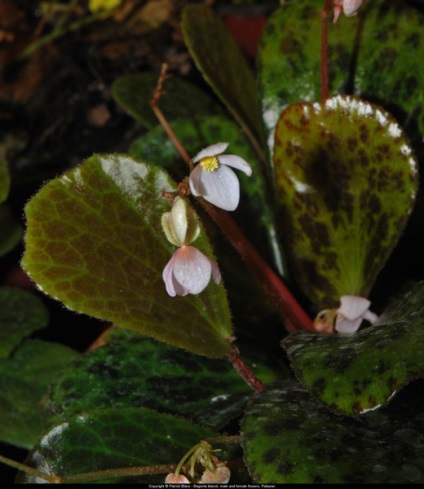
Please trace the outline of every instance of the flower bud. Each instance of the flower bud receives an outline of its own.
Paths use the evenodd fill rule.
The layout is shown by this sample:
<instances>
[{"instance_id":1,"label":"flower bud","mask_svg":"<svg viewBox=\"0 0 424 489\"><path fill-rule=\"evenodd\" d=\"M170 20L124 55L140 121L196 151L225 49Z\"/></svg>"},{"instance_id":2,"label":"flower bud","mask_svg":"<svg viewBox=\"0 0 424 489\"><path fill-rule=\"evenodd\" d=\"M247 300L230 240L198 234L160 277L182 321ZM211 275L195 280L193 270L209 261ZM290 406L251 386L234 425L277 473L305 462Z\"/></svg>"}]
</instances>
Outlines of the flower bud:
<instances>
[{"instance_id":1,"label":"flower bud","mask_svg":"<svg viewBox=\"0 0 424 489\"><path fill-rule=\"evenodd\" d=\"M200 234L200 227L197 216L195 212L186 199L177 197L174 201L171 211L163 214L162 217L161 222L163 230L169 242L179 247L192 243Z\"/></svg>"},{"instance_id":2,"label":"flower bud","mask_svg":"<svg viewBox=\"0 0 424 489\"><path fill-rule=\"evenodd\" d=\"M187 484L191 483L189 481L184 475L180 474L176 475L175 473L169 473L166 478L165 480L165 484Z\"/></svg>"}]
</instances>

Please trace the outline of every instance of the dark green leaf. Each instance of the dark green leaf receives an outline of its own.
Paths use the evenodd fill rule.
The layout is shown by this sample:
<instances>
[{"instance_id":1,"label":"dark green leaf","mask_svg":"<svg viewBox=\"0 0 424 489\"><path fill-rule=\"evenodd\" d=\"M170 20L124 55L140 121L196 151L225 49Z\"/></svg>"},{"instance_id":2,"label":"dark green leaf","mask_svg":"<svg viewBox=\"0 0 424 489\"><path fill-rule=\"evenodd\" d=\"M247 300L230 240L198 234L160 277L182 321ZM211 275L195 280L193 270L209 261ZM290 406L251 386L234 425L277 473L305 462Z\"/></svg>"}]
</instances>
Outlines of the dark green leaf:
<instances>
[{"instance_id":1,"label":"dark green leaf","mask_svg":"<svg viewBox=\"0 0 424 489\"><path fill-rule=\"evenodd\" d=\"M263 174L261 166L247 139L238 126L223 116L207 116L194 119L183 119L175 120L172 124L173 129L187 151L193 157L203 148L221 141L231 143L225 153L241 156L252 166L253 172L251 178L241 172L237 172L241 187L241 197L240 204L235 214L236 219L245 233L257 247L273 258L279 270L283 270L283 260L280 247L276 237L275 219L270 197ZM186 176L188 171L162 127L157 127L135 142L130 149L130 154L136 158L151 162L163 167L173 176L180 180Z\"/></svg>"},{"instance_id":2,"label":"dark green leaf","mask_svg":"<svg viewBox=\"0 0 424 489\"><path fill-rule=\"evenodd\" d=\"M195 422L213 429L221 429L232 419L241 415L245 406L253 391L226 360L209 359L188 353L133 333L127 332L124 336L111 341L104 346L84 355L66 369L50 387L44 408L49 425L58 423L80 412L110 407L148 407L163 412L181 415Z\"/></svg>"},{"instance_id":3,"label":"dark green leaf","mask_svg":"<svg viewBox=\"0 0 424 489\"><path fill-rule=\"evenodd\" d=\"M4 204L0 205L0 228L2 231L0 235L0 256L4 255L10 251L18 244L21 239L23 232L22 226L12 215L8 206Z\"/></svg>"},{"instance_id":4,"label":"dark green leaf","mask_svg":"<svg viewBox=\"0 0 424 489\"><path fill-rule=\"evenodd\" d=\"M334 411L349 415L353 415L375 409L388 402L397 391L413 379L424 376L424 357L422 353L424 349L424 283L423 281L393 302L390 307L374 325L361 330L353 335L330 335L304 332L293 334L285 339L282 344L288 354L293 369L298 377L311 393L328 407Z\"/></svg>"},{"instance_id":5,"label":"dark green leaf","mask_svg":"<svg viewBox=\"0 0 424 489\"><path fill-rule=\"evenodd\" d=\"M59 371L72 360L76 357L77 353L69 348L62 345L36 340L28 340L9 358L0 360L0 376L2 380L2 388L0 392L0 440L25 448L30 449L36 441L43 427L42 420L37 408L46 392L48 385Z\"/></svg>"},{"instance_id":6,"label":"dark green leaf","mask_svg":"<svg viewBox=\"0 0 424 489\"><path fill-rule=\"evenodd\" d=\"M22 264L28 273L46 293L60 300L69 308L103 319L205 356L222 357L228 353L231 334L230 314L224 288L212 282L201 295L171 298L167 295L162 278L162 271L176 249L166 239L160 225L161 215L170 209L167 199L161 195L163 191L175 191L175 185L167 174L157 167L137 162L127 156L111 155L95 156L90 158L79 167L48 183L25 207L28 224L26 235L26 249ZM196 247L213 259L213 253L203 232L195 243Z\"/></svg>"},{"instance_id":7,"label":"dark green leaf","mask_svg":"<svg viewBox=\"0 0 424 489\"><path fill-rule=\"evenodd\" d=\"M394 114L405 129L417 151L418 144L423 151L422 136L424 129L423 90L424 82L424 65L417 60L424 59L423 14L399 0L372 0L364 3L357 17L348 18L342 15L335 25L329 19L329 72L330 94L344 93L357 95L364 99L378 103ZM314 102L321 99L320 66L321 10L323 6L323 1L298 0L284 3L269 19L262 38L259 59L263 117L269 134L273 131L282 108L291 103L302 101Z\"/></svg>"},{"instance_id":8,"label":"dark green leaf","mask_svg":"<svg viewBox=\"0 0 424 489\"><path fill-rule=\"evenodd\" d=\"M43 436L26 461L26 463L49 475L54 474L63 478L65 483L69 477L100 470L168 464L177 464L187 450L204 439L210 438L217 435L208 429L193 425L182 419L169 415L161 414L146 408L123 408L121 409L107 409L83 413L53 428ZM18 483L30 483L41 482L40 479L20 473L17 480ZM166 473L156 477L156 482L160 481L164 482ZM132 477L128 482L140 482L138 477ZM86 479L82 476L78 483L85 483ZM108 482L117 482L117 479L109 478Z\"/></svg>"},{"instance_id":9,"label":"dark green leaf","mask_svg":"<svg viewBox=\"0 0 424 489\"><path fill-rule=\"evenodd\" d=\"M48 322L48 312L41 300L30 292L10 287L2 287L0 290L0 358L6 358L11 352L22 340L33 332L46 327Z\"/></svg>"},{"instance_id":10,"label":"dark green leaf","mask_svg":"<svg viewBox=\"0 0 424 489\"><path fill-rule=\"evenodd\" d=\"M10 188L10 176L7 163L0 155L0 204L6 200L8 196Z\"/></svg>"},{"instance_id":11,"label":"dark green leaf","mask_svg":"<svg viewBox=\"0 0 424 489\"><path fill-rule=\"evenodd\" d=\"M343 295L367 296L375 280L401 235L413 206L417 189L417 163L406 138L392 116L379 107L357 98L337 96L327 100L326 104L314 103L293 104L283 112L277 126L274 158L277 198L282 218L282 235L288 247L288 256L295 275L303 290L319 308L335 307Z\"/></svg>"},{"instance_id":12,"label":"dark green leaf","mask_svg":"<svg viewBox=\"0 0 424 489\"><path fill-rule=\"evenodd\" d=\"M262 127L260 121L259 101L257 95L256 83L248 64L231 35L217 15L205 5L187 5L183 11L182 28L186 44L197 66L207 81L241 126L248 130L259 142L262 137Z\"/></svg>"},{"instance_id":13,"label":"dark green leaf","mask_svg":"<svg viewBox=\"0 0 424 489\"><path fill-rule=\"evenodd\" d=\"M163 93L158 104L168 120L182 117L195 118L201 115L222 113L221 108L214 99L198 88L185 80L173 76L166 79L163 85ZM144 125L149 128L155 127L159 123L149 104L158 80L159 75L155 73L139 73L126 75L117 79L112 86L113 95L119 104Z\"/></svg>"},{"instance_id":14,"label":"dark green leaf","mask_svg":"<svg viewBox=\"0 0 424 489\"><path fill-rule=\"evenodd\" d=\"M424 399L422 387L418 386L418 394L412 400L399 397L390 407L358 418L346 418L335 415L316 405L309 393L291 381L270 386L254 399L243 420L242 427L246 463L255 482L264 483L343 484L424 483L424 461L422 455L424 444L424 420L422 409Z\"/></svg>"}]
</instances>

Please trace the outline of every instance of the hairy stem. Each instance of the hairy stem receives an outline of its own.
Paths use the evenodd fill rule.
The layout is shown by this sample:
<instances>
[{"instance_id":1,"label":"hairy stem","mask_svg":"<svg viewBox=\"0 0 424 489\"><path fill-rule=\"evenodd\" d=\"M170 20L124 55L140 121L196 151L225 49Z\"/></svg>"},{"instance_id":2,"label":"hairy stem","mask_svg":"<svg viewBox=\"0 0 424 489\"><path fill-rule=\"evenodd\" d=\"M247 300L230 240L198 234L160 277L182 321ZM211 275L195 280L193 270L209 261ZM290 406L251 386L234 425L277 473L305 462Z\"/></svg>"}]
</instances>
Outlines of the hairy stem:
<instances>
[{"instance_id":1,"label":"hairy stem","mask_svg":"<svg viewBox=\"0 0 424 489\"><path fill-rule=\"evenodd\" d=\"M49 483L60 483L64 481L56 475L48 475L34 468L0 455L0 462L1 462L11 467L15 468L32 476L45 481Z\"/></svg>"},{"instance_id":2,"label":"hairy stem","mask_svg":"<svg viewBox=\"0 0 424 489\"><path fill-rule=\"evenodd\" d=\"M235 369L243 378L247 383L256 393L260 393L265 387L263 383L256 376L251 370L247 364L243 361L238 352L232 344L228 358L231 363Z\"/></svg>"},{"instance_id":3,"label":"hairy stem","mask_svg":"<svg viewBox=\"0 0 424 489\"><path fill-rule=\"evenodd\" d=\"M312 321L288 289L281 279L266 262L242 232L228 213L210 204L202 198L197 198L198 202L221 229L230 242L250 267L270 295L285 318L285 323L287 331L306 330L315 331ZM167 66L164 64L150 104L171 141L191 171L192 165L190 157L176 135L158 106L158 102L162 91L162 84L166 77Z\"/></svg>"}]
</instances>

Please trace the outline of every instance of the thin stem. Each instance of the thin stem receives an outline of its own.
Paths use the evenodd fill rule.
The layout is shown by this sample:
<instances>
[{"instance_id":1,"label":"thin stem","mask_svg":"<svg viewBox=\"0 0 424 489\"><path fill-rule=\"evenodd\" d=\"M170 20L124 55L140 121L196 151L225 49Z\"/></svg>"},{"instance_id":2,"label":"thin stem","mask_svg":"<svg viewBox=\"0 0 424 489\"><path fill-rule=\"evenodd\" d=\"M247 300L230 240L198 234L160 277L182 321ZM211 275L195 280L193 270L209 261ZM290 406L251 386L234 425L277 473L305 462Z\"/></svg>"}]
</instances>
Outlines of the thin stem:
<instances>
[{"instance_id":1,"label":"thin stem","mask_svg":"<svg viewBox=\"0 0 424 489\"><path fill-rule=\"evenodd\" d=\"M212 205L202 198L197 198L198 202L221 229L233 246L247 263L273 299L275 303L286 319L286 329L290 332L298 330L310 330L315 331L312 321L279 277L265 261L242 232L228 213ZM156 89L153 94L150 104L167 134L187 166L191 169L191 159L158 106L158 102L162 91L162 84L166 76L166 65L163 65Z\"/></svg>"},{"instance_id":2,"label":"thin stem","mask_svg":"<svg viewBox=\"0 0 424 489\"><path fill-rule=\"evenodd\" d=\"M111 478L131 476L146 475L166 474L174 471L177 465L173 464L171 465L165 465L145 466L131 467L108 469L86 473L72 475L62 479L63 483L69 484L72 483L84 483L88 481L92 481Z\"/></svg>"},{"instance_id":3,"label":"thin stem","mask_svg":"<svg viewBox=\"0 0 424 489\"><path fill-rule=\"evenodd\" d=\"M0 462L1 462L11 467L15 468L32 476L36 477L49 483L61 483L62 479L55 475L48 475L34 468L0 455Z\"/></svg>"},{"instance_id":4,"label":"thin stem","mask_svg":"<svg viewBox=\"0 0 424 489\"><path fill-rule=\"evenodd\" d=\"M232 344L228 358L234 367L240 374L248 384L250 386L254 389L256 393L260 393L265 387L263 383L256 376L242 359L237 351Z\"/></svg>"},{"instance_id":5,"label":"thin stem","mask_svg":"<svg viewBox=\"0 0 424 489\"><path fill-rule=\"evenodd\" d=\"M328 17L333 5L333 0L325 0L325 5L321 12L321 55L321 99L324 103L329 97L329 88L328 65Z\"/></svg>"}]
</instances>

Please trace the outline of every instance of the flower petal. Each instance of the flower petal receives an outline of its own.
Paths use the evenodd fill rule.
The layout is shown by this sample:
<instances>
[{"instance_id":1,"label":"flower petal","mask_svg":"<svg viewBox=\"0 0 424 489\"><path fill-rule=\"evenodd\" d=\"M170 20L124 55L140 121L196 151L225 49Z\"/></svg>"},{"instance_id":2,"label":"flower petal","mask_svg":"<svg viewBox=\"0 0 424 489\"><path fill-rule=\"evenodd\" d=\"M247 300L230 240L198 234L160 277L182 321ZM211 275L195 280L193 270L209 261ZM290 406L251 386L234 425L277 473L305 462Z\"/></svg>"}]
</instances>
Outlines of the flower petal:
<instances>
[{"instance_id":1,"label":"flower petal","mask_svg":"<svg viewBox=\"0 0 424 489\"><path fill-rule=\"evenodd\" d=\"M371 323L373 323L377 321L378 317L376 314L368 310L364 313L363 318L365 319Z\"/></svg>"},{"instance_id":2,"label":"flower petal","mask_svg":"<svg viewBox=\"0 0 424 489\"><path fill-rule=\"evenodd\" d=\"M173 276L176 282L185 290L191 294L198 294L204 290L210 281L212 267L209 258L192 246L183 246L175 252L176 258L173 269Z\"/></svg>"},{"instance_id":3,"label":"flower petal","mask_svg":"<svg viewBox=\"0 0 424 489\"><path fill-rule=\"evenodd\" d=\"M343 0L343 10L344 14L348 17L355 15L360 8L362 4L363 0Z\"/></svg>"},{"instance_id":4,"label":"flower petal","mask_svg":"<svg viewBox=\"0 0 424 489\"><path fill-rule=\"evenodd\" d=\"M165 480L165 484L190 484L189 480L183 475L182 474L176 475L174 474L176 473L171 473L169 474L168 474Z\"/></svg>"},{"instance_id":5,"label":"flower petal","mask_svg":"<svg viewBox=\"0 0 424 489\"><path fill-rule=\"evenodd\" d=\"M360 317L354 320L343 319L341 318L343 317L339 316L336 320L335 330L339 333L344 334L354 334L359 328L362 322L362 317Z\"/></svg>"},{"instance_id":6,"label":"flower petal","mask_svg":"<svg viewBox=\"0 0 424 489\"><path fill-rule=\"evenodd\" d=\"M205 172L201 170L195 173L195 171L198 167L190 173L190 188L194 196L202 196L209 202L227 211L232 211L237 208L240 198L240 190L238 178L235 174L229 167L223 165L213 172Z\"/></svg>"},{"instance_id":7,"label":"flower petal","mask_svg":"<svg viewBox=\"0 0 424 489\"><path fill-rule=\"evenodd\" d=\"M207 147L203 149L198 153L196 155L193 159L193 163L196 163L205 157L215 156L220 154L224 151L226 150L230 143L226 142L220 142L222 143L217 143Z\"/></svg>"},{"instance_id":8,"label":"flower petal","mask_svg":"<svg viewBox=\"0 0 424 489\"><path fill-rule=\"evenodd\" d=\"M212 270L212 277L215 283L218 284L220 283L221 279L221 275L220 270L218 266L214 261L209 258L209 260L211 264Z\"/></svg>"},{"instance_id":9,"label":"flower petal","mask_svg":"<svg viewBox=\"0 0 424 489\"><path fill-rule=\"evenodd\" d=\"M235 168L241 171L249 176L252 174L252 169L250 165L242 158L236 155L220 155L218 158L219 163L225 165Z\"/></svg>"},{"instance_id":10,"label":"flower petal","mask_svg":"<svg viewBox=\"0 0 424 489\"><path fill-rule=\"evenodd\" d=\"M351 295L341 296L341 307L337 310L338 314L343 316L349 320L354 320L360 317L362 318L370 306L371 302L363 297Z\"/></svg>"},{"instance_id":11,"label":"flower petal","mask_svg":"<svg viewBox=\"0 0 424 489\"><path fill-rule=\"evenodd\" d=\"M162 277L164 281L166 288L167 293L172 297L173 297L177 296L173 281L173 269L175 261L177 256L175 252L165 267L162 274Z\"/></svg>"}]
</instances>

